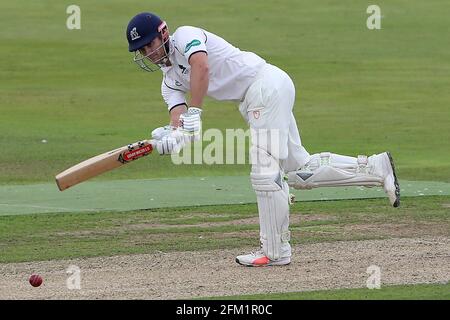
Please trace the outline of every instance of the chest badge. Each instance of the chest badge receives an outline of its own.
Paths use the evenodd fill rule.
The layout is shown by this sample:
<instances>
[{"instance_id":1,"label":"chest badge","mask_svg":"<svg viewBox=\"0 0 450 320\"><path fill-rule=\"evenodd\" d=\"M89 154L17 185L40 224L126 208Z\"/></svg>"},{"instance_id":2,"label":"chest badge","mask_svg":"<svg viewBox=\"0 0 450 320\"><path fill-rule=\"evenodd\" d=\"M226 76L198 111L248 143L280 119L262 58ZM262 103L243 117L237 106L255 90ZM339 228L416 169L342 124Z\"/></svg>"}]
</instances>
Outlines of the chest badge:
<instances>
[{"instance_id":1,"label":"chest badge","mask_svg":"<svg viewBox=\"0 0 450 320\"><path fill-rule=\"evenodd\" d=\"M189 71L186 67L182 65L178 65L181 70L182 68L182 74L187 74Z\"/></svg>"}]
</instances>

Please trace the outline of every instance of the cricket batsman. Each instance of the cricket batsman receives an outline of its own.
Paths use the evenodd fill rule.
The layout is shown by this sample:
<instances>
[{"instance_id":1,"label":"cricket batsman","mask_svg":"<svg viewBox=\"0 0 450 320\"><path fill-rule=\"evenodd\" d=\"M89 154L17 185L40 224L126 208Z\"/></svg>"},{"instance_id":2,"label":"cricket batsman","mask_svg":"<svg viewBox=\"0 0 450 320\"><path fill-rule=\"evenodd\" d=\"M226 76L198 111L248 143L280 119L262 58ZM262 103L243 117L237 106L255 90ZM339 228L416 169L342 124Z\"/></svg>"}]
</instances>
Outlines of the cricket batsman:
<instances>
[{"instance_id":1,"label":"cricket batsman","mask_svg":"<svg viewBox=\"0 0 450 320\"><path fill-rule=\"evenodd\" d=\"M259 216L261 248L255 252L237 256L235 262L247 266L265 266L288 265L291 260L289 221L289 188L308 189L324 186L381 186L387 194L391 205L397 208L400 204L400 190L391 155L387 152L372 155L352 157L326 152L310 155L302 144L293 110L295 99L295 87L290 77L282 70L253 53L242 51L217 35L200 28L189 26L181 26L170 36L167 24L154 13L143 12L133 17L127 26L126 33L130 52L134 52L134 60L142 69L152 72L158 70L162 71L161 93L170 113L170 125L154 129L151 137L157 141L157 149L160 154L171 154L180 150L186 140L192 141L198 139L201 128L201 119L204 97L208 96L220 101L234 101L239 103L239 110L251 129L251 144L250 153L252 162L250 180L256 194ZM186 102L186 95L190 91L190 99Z\"/></svg>"}]
</instances>

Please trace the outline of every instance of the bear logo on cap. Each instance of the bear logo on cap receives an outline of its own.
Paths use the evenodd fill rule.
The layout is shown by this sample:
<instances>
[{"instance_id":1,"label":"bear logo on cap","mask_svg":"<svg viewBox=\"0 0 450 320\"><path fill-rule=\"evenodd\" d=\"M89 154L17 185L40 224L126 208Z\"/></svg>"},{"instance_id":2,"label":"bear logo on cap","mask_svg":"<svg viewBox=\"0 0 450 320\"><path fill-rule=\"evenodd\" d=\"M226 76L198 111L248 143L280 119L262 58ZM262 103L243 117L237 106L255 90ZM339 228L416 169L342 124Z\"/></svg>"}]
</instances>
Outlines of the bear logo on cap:
<instances>
[{"instance_id":1,"label":"bear logo on cap","mask_svg":"<svg viewBox=\"0 0 450 320\"><path fill-rule=\"evenodd\" d=\"M131 40L133 41L140 38L140 36L137 31L135 26L130 32Z\"/></svg>"}]
</instances>

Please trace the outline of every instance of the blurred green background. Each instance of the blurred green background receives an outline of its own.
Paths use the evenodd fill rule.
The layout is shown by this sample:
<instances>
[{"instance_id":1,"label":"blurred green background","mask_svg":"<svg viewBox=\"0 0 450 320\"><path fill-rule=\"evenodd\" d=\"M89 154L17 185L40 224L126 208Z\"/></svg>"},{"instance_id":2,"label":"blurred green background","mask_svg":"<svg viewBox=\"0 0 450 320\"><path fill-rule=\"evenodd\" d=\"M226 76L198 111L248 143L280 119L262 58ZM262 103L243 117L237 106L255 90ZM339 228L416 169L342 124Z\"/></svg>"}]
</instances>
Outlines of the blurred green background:
<instances>
[{"instance_id":1,"label":"blurred green background","mask_svg":"<svg viewBox=\"0 0 450 320\"><path fill-rule=\"evenodd\" d=\"M252 51L288 72L294 81L297 91L295 113L305 147L312 153L326 151L351 155L376 153L388 150L394 155L400 179L450 181L450 54L448 0L421 1L415 0L378 1L382 15L381 30L368 30L366 9L373 2L352 0L336 1L214 1L94 1L80 0L75 3L81 8L81 30L68 30L66 9L73 1L19 1L0 2L0 184L17 184L53 181L55 174L84 159L138 140L148 138L152 129L168 123L168 113L160 94L161 72L149 73L139 70L127 49L125 30L128 22L137 12L154 11L166 20L172 33L180 25L192 25L204 28L223 37L242 50ZM169 157L151 156L125 167L108 173L96 179L122 179L211 175L248 175L249 165L173 165ZM221 103L208 99L204 105L203 128L247 128L234 103Z\"/></svg>"}]
</instances>

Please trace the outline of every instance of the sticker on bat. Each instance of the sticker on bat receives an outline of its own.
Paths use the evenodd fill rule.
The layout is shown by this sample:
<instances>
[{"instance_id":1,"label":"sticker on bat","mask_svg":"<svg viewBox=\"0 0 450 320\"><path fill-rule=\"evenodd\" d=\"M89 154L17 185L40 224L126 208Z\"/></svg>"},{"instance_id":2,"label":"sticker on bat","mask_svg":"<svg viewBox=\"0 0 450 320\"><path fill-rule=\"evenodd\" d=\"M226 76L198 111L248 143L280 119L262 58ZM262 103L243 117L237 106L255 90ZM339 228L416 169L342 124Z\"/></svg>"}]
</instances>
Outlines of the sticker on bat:
<instances>
[{"instance_id":1,"label":"sticker on bat","mask_svg":"<svg viewBox=\"0 0 450 320\"><path fill-rule=\"evenodd\" d=\"M153 149L152 145L150 144L134 150L128 151L127 151L119 155L119 159L118 160L123 163L125 163L147 155L151 153Z\"/></svg>"}]
</instances>

